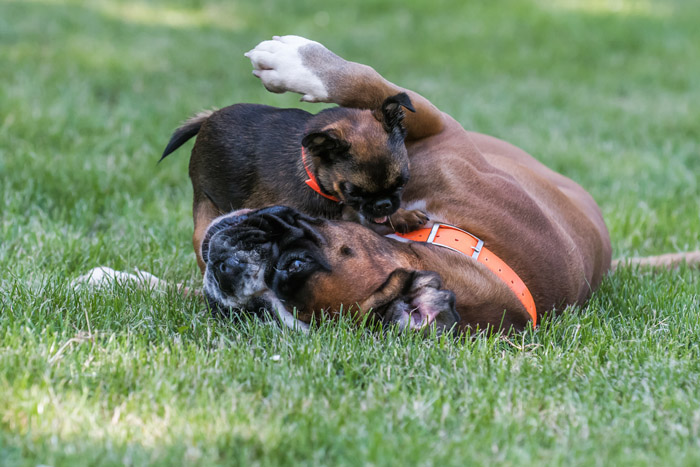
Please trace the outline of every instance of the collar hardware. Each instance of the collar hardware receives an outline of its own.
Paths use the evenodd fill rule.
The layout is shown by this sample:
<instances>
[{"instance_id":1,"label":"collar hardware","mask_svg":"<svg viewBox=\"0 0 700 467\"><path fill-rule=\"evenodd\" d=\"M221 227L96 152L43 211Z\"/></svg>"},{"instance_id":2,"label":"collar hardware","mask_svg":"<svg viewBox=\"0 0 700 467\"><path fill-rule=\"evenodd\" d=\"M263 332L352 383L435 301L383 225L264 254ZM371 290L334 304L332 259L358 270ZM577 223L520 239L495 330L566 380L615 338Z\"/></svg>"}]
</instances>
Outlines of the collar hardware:
<instances>
[{"instance_id":1,"label":"collar hardware","mask_svg":"<svg viewBox=\"0 0 700 467\"><path fill-rule=\"evenodd\" d=\"M439 223L435 223L431 228L426 228L403 234L396 233L390 236L396 236L403 240L407 240L433 244L461 253L484 265L503 281L517 297L531 317L534 329L537 323L537 314L534 300L529 290L517 273L495 254L485 247L483 240L468 232L451 225Z\"/></svg>"},{"instance_id":2,"label":"collar hardware","mask_svg":"<svg viewBox=\"0 0 700 467\"><path fill-rule=\"evenodd\" d=\"M308 156L304 147L302 145L301 152L302 162L306 171L308 178L305 182L309 187L320 195L332 201L336 202L340 202L340 199L334 196L324 193L319 185L315 176L311 170L309 166Z\"/></svg>"}]
</instances>

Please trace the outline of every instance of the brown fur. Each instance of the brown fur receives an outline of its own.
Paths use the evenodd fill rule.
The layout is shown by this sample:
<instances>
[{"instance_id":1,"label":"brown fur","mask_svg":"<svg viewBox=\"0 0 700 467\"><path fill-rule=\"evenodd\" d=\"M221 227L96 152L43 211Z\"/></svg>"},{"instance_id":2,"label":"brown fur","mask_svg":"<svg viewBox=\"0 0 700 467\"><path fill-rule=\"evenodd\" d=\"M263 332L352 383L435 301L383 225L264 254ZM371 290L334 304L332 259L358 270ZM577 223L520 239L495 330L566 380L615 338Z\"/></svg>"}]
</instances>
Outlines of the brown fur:
<instances>
[{"instance_id":1,"label":"brown fur","mask_svg":"<svg viewBox=\"0 0 700 467\"><path fill-rule=\"evenodd\" d=\"M193 239L199 267L203 273L204 263L197 247L201 243L204 232L212 220L223 213L245 208L253 209L275 204L290 206L309 214L332 219L343 219L362 223L379 231L389 231L389 226L403 232L419 227L427 220L421 212L399 209L400 191L408 180L409 170L405 146L403 142L405 131L402 126L403 107L412 108L406 96L399 93L388 97L372 110L342 108L328 109L315 115L296 109L278 109L266 106L239 104L216 111L198 114L176 130L164 152L163 159L195 134L197 138L190 161L190 176L193 188L195 225ZM340 202L328 200L306 186L307 174L301 156L302 146L306 151L309 165L324 193L338 198ZM383 218L388 215L390 221L383 225L374 223L373 219ZM383 201L389 204L381 208L376 204Z\"/></svg>"},{"instance_id":2,"label":"brown fur","mask_svg":"<svg viewBox=\"0 0 700 467\"><path fill-rule=\"evenodd\" d=\"M592 197L576 183L550 170L522 150L493 137L465 131L454 119L438 110L422 96L389 83L370 67L346 61L314 42L297 50L305 67L323 82L328 97L316 97L293 80L285 85L283 69L273 69L268 57L268 67L255 70L267 88L277 92L291 91L302 93L307 100L328 102L359 109L374 109L388 97L405 91L417 112L405 115L406 147L411 164L411 178L403 197L406 206L427 211L432 220L454 225L478 236L521 277L533 295L539 317L551 310L585 302L611 267L610 239L600 211ZM295 228L320 251L324 263L291 289L279 289L284 295L284 307L298 310L297 319L308 324L319 311L335 317L341 310L362 316L371 310L380 313L400 301L396 317L407 305L439 312L447 329L454 320L449 309L455 307L463 330L478 328L524 329L531 318L513 292L485 266L460 253L434 245L419 243L400 243L353 224L300 218ZM700 252L637 260L632 263L667 267L682 261L700 264ZM264 216L281 216L294 225L294 213L285 212L283 208L271 208L247 215L247 222L255 224ZM275 82L267 83L264 76L267 70L275 72ZM273 233L270 243L285 237L285 231ZM259 293L275 293L267 281ZM235 231L238 219L228 223ZM283 265L279 273L283 278L287 271Z\"/></svg>"},{"instance_id":3,"label":"brown fur","mask_svg":"<svg viewBox=\"0 0 700 467\"><path fill-rule=\"evenodd\" d=\"M529 316L520 302L505 284L494 276L488 269L459 253L435 246L418 243L401 243L346 224L328 222L317 228L328 242L324 251L331 267L331 274L316 274L305 284L300 296L304 297L303 303L287 302L290 309L294 307L307 312L300 314L299 319L306 322L312 317L308 310L323 310L330 314L337 313L341 303L345 312L356 312L358 317L396 298L404 284L403 278L390 276L398 269L425 271L436 271L440 274L444 287L454 292L456 296L456 310L460 318L460 326L464 331L468 328L523 329L529 320ZM388 288L383 284L390 278L397 282ZM349 249L351 254L342 254Z\"/></svg>"},{"instance_id":4,"label":"brown fur","mask_svg":"<svg viewBox=\"0 0 700 467\"><path fill-rule=\"evenodd\" d=\"M406 115L404 123L407 130L406 145L411 165L411 179L402 198L409 207L412 201L418 201L431 219L452 224L482 238L488 247L518 273L533 294L539 315L555 307L584 302L599 284L610 266L611 250L608 232L599 209L592 197L576 183L552 171L520 149L493 137L465 131L454 119L438 110L422 96L391 84L369 67L345 61L328 83L331 101L340 105L364 108L374 105L386 96L402 91L409 95L416 111ZM466 258L453 258L453 252L439 251L435 263L447 286L458 294L458 303L473 302L472 291L476 289L487 296L494 294L512 295L502 282L487 271L475 278L471 271L486 268ZM438 266L440 262L455 264Z\"/></svg>"},{"instance_id":5,"label":"brown fur","mask_svg":"<svg viewBox=\"0 0 700 467\"><path fill-rule=\"evenodd\" d=\"M400 92L407 93L416 111L405 115L406 147L411 164L411 179L403 195L406 207L424 210L432 220L454 225L481 237L489 249L505 261L524 281L534 298L538 314L587 300L610 268L611 250L609 235L598 206L589 194L576 183L554 172L520 149L492 137L466 131L450 116L440 111L421 95L388 82L370 67L346 61L316 43L299 48L304 65L322 81L328 93L326 101L347 107L366 109L375 107L385 99ZM333 249L338 241L356 244L357 257L334 260L332 275L314 281L308 291L306 309L325 309L339 303L359 303L368 298L393 269L410 267L439 272L446 286L457 294L457 308L464 325L501 323L504 319L520 329L528 318L523 306L507 286L484 266L463 255L438 247L422 245L403 246L389 241L379 248L356 228L351 234L337 230L331 236Z\"/></svg>"}]
</instances>

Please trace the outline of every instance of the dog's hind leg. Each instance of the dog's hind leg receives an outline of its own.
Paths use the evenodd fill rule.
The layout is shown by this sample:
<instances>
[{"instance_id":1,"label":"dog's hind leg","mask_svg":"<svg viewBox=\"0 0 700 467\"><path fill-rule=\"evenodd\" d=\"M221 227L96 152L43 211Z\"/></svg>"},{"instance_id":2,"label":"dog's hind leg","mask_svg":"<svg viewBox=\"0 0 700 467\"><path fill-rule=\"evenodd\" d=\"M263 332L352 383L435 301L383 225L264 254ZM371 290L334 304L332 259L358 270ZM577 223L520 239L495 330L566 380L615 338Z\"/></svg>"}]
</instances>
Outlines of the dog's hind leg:
<instances>
[{"instance_id":1,"label":"dog's hind leg","mask_svg":"<svg viewBox=\"0 0 700 467\"><path fill-rule=\"evenodd\" d=\"M407 114L404 121L407 132L407 140L415 140L439 133L444 127L443 114L425 98L414 92L395 85L385 79L371 67L357 63L344 60L321 44L298 36L276 36L271 40L262 42L245 54L252 62L254 69L253 74L261 80L266 89L274 93L293 92L302 94L302 101L334 103L346 107L377 110L387 98L403 92L407 93L416 112Z\"/></svg>"}]
</instances>

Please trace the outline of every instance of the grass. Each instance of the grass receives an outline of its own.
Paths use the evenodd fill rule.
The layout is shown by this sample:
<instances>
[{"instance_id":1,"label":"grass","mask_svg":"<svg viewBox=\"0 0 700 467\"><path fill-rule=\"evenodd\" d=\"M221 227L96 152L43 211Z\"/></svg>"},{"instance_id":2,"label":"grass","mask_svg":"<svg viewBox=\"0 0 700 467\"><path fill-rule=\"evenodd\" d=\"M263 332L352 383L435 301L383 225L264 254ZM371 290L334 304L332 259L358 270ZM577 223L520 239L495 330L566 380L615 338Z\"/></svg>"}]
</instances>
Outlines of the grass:
<instances>
[{"instance_id":1,"label":"grass","mask_svg":"<svg viewBox=\"0 0 700 467\"><path fill-rule=\"evenodd\" d=\"M602 206L618 257L700 249L700 144L697 138L700 109L699 10L689 1L578 0L478 2L360 1L341 4L264 1L0 1L0 374L0 465L284 464L350 465L579 464L697 465L700 461L700 274L687 268L660 273L624 268L609 276L589 303L508 341L485 337L459 343L368 333L345 323L323 323L308 337L251 322L235 323L210 318L201 304L171 291L152 293L121 286L95 293L71 290L67 282L97 265L144 269L171 281L198 282L191 246L191 195L187 172L187 147L156 167L159 154L177 123L198 110L245 101L297 107L296 96L267 94L254 78L242 53L273 34L295 33L317 39L347 58L370 64L389 79L421 92L470 129L499 136L523 148L587 188Z\"/></svg>"}]
</instances>

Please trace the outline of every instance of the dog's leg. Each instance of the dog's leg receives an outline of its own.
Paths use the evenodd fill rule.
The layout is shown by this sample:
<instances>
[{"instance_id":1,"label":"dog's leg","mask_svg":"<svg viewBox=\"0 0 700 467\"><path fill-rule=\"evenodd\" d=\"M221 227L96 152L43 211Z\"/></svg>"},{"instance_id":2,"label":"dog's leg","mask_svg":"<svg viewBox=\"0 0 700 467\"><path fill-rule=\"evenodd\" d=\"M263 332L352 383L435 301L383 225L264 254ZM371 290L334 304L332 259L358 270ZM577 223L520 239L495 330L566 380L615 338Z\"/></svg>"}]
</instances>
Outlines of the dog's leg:
<instances>
[{"instance_id":1,"label":"dog's leg","mask_svg":"<svg viewBox=\"0 0 700 467\"><path fill-rule=\"evenodd\" d=\"M252 62L254 69L253 74L261 80L266 89L274 93L294 92L302 94L302 101L334 103L346 107L366 109L378 109L386 98L404 92L408 93L416 113L408 112L404 120L408 140L423 138L440 132L444 128L443 114L426 99L415 92L401 88L389 82L369 66L347 61L335 54L319 43L297 36L276 36L271 40L262 42L245 54Z\"/></svg>"},{"instance_id":2,"label":"dog's leg","mask_svg":"<svg viewBox=\"0 0 700 467\"><path fill-rule=\"evenodd\" d=\"M92 269L85 274L72 281L71 285L74 289L78 289L84 286L91 288L101 288L116 283L124 285L130 283L138 288L164 291L171 284L149 273L136 268L133 274L112 269L112 268L101 266ZM185 295L193 294L196 296L201 296L201 291L190 288L181 284L175 284L176 289Z\"/></svg>"},{"instance_id":3,"label":"dog's leg","mask_svg":"<svg viewBox=\"0 0 700 467\"><path fill-rule=\"evenodd\" d=\"M371 308L375 314L381 316L382 321L386 324L395 324L402 330L408 330L428 332L434 325L439 332L449 330L458 322L460 318L455 309L455 296L452 291L444 289L441 278L437 273L429 271L412 271L405 269L396 269L389 277L374 293L359 304L361 311L368 312Z\"/></svg>"},{"instance_id":4,"label":"dog's leg","mask_svg":"<svg viewBox=\"0 0 700 467\"><path fill-rule=\"evenodd\" d=\"M202 241L211 222L222 214L218 208L205 196L195 196L193 211L194 227L193 240L193 245L198 265L203 276L207 266L206 265L202 255Z\"/></svg>"}]
</instances>

